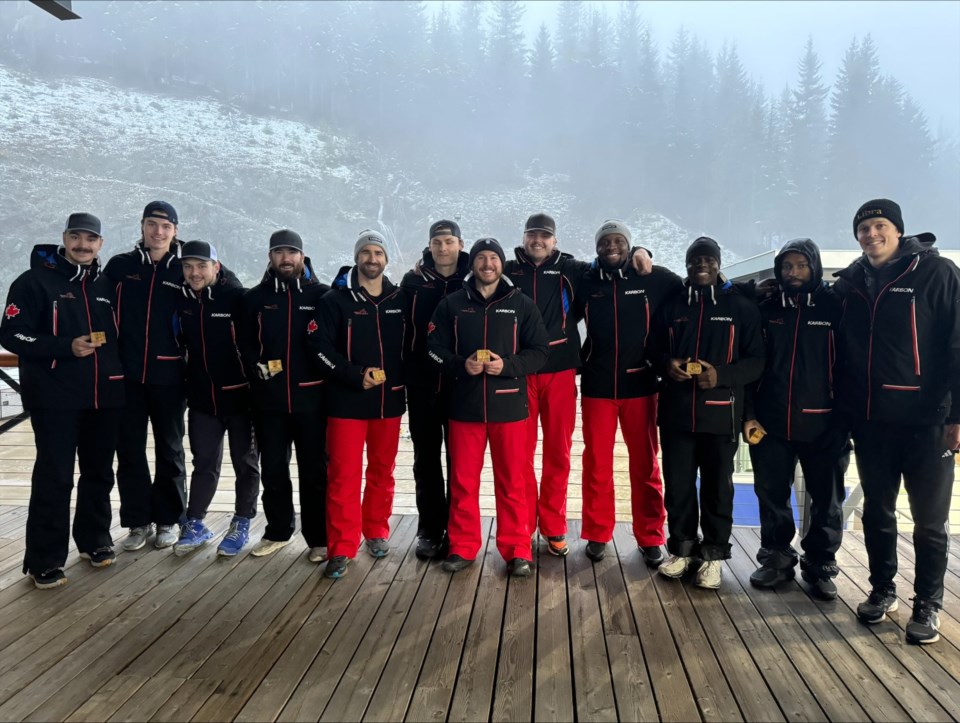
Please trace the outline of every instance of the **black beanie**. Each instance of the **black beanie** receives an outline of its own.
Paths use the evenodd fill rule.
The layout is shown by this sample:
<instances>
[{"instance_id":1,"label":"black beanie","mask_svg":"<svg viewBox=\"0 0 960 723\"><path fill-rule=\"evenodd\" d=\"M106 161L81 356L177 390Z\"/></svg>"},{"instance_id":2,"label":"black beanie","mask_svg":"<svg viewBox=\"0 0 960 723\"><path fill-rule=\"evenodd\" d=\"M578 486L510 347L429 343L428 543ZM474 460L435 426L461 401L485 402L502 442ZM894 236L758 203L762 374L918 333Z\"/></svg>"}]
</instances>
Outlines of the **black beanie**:
<instances>
[{"instance_id":1,"label":"black beanie","mask_svg":"<svg viewBox=\"0 0 960 723\"><path fill-rule=\"evenodd\" d=\"M685 262L689 263L692 258L699 256L705 256L715 258L719 266L721 262L721 250L719 245L713 238L702 236L692 242L686 253Z\"/></svg>"},{"instance_id":2,"label":"black beanie","mask_svg":"<svg viewBox=\"0 0 960 723\"><path fill-rule=\"evenodd\" d=\"M428 241L441 234L438 232L445 232L459 239L462 239L460 227L457 223L447 220L440 220L430 225Z\"/></svg>"},{"instance_id":3,"label":"black beanie","mask_svg":"<svg viewBox=\"0 0 960 723\"><path fill-rule=\"evenodd\" d=\"M872 218L881 217L886 219L893 223L900 233L904 234L904 226L901 209L899 205L893 201L888 199L874 199L865 203L860 207L855 215L853 222L853 228L854 236L857 237L857 228L862 221Z\"/></svg>"},{"instance_id":4,"label":"black beanie","mask_svg":"<svg viewBox=\"0 0 960 723\"><path fill-rule=\"evenodd\" d=\"M506 260L504 252L499 242L495 238L488 237L482 238L475 241L470 250L468 264L471 271L476 257L480 252L487 251L492 251L496 253L500 259L502 264L506 265Z\"/></svg>"}]
</instances>

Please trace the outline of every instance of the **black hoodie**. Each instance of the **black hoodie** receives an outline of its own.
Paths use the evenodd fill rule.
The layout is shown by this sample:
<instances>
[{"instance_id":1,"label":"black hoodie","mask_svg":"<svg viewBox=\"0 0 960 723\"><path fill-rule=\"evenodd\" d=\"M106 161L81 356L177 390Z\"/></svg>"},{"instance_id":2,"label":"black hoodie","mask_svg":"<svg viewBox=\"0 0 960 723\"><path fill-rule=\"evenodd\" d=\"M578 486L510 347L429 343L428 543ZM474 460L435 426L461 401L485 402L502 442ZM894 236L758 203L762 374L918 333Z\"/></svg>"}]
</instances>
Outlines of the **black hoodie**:
<instances>
[{"instance_id":1,"label":"black hoodie","mask_svg":"<svg viewBox=\"0 0 960 723\"><path fill-rule=\"evenodd\" d=\"M222 265L215 282L197 294L184 282L178 312L179 336L186 360L187 401L190 408L208 414L221 416L244 413L250 409L249 383L239 354L236 331L244 289L234 274Z\"/></svg>"},{"instance_id":2,"label":"black hoodie","mask_svg":"<svg viewBox=\"0 0 960 723\"><path fill-rule=\"evenodd\" d=\"M95 259L89 267L80 267L67 260L58 245L36 245L31 253L30 268L11 283L0 329L0 345L18 355L23 405L27 409L92 409L121 407L124 399L124 376L119 354L118 336L114 313L114 292L112 283L100 273L99 261ZM103 331L107 342L87 357L77 358L72 351L73 338Z\"/></svg>"},{"instance_id":3,"label":"black hoodie","mask_svg":"<svg viewBox=\"0 0 960 723\"><path fill-rule=\"evenodd\" d=\"M867 420L916 425L931 425L960 422L960 336L960 272L954 263L939 256L933 233L901 238L900 255L880 269L874 269L865 256L835 274L839 279L835 286L843 301L839 351L842 362L838 376L838 409L852 423Z\"/></svg>"},{"instance_id":4,"label":"black hoodie","mask_svg":"<svg viewBox=\"0 0 960 723\"><path fill-rule=\"evenodd\" d=\"M786 243L774 260L775 275L780 284L777 295L760 302L762 329L766 351L766 363L763 375L758 383L747 385L747 400L744 418L758 420L768 432L784 439L809 442L821 436L833 423L834 391L834 376L836 369L836 336L842 311L840 299L824 284L821 258L817 247L810 239L798 239ZM809 262L812 280L796 291L784 290L780 270L783 255L792 252L802 254Z\"/></svg>"}]
</instances>

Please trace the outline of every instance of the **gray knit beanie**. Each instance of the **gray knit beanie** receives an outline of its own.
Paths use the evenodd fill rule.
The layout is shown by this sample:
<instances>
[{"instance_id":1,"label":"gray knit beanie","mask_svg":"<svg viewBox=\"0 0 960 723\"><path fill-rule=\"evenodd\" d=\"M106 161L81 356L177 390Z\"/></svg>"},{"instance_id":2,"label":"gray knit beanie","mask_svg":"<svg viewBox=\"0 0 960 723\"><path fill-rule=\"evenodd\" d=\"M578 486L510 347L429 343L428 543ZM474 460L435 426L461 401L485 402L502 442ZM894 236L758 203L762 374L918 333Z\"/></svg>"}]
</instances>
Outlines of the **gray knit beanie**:
<instances>
[{"instance_id":1,"label":"gray knit beanie","mask_svg":"<svg viewBox=\"0 0 960 723\"><path fill-rule=\"evenodd\" d=\"M382 235L377 232L370 229L365 229L360 234L354 246L354 260L356 264L360 251L365 247L369 245L379 246L383 250L386 260L389 261L389 253L386 245L386 241Z\"/></svg>"},{"instance_id":2,"label":"gray knit beanie","mask_svg":"<svg viewBox=\"0 0 960 723\"><path fill-rule=\"evenodd\" d=\"M630 230L623 221L615 219L607 219L597 231L595 235L595 244L599 244L600 241L604 236L612 234L620 234L624 236L629 246L632 239L632 235Z\"/></svg>"}]
</instances>

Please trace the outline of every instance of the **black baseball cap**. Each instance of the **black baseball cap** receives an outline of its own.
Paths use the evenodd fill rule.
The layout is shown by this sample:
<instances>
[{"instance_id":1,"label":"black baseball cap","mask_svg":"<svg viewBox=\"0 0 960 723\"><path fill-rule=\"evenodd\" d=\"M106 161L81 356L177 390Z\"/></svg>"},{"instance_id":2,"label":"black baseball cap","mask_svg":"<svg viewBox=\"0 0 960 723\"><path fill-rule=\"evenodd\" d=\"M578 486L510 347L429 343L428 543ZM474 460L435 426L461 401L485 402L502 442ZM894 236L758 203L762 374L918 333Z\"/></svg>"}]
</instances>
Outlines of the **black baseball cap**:
<instances>
[{"instance_id":1,"label":"black baseball cap","mask_svg":"<svg viewBox=\"0 0 960 723\"><path fill-rule=\"evenodd\" d=\"M273 233L270 238L269 247L270 251L277 248L290 248L303 252L303 242L301 236L297 233L289 229L282 229Z\"/></svg>"},{"instance_id":2,"label":"black baseball cap","mask_svg":"<svg viewBox=\"0 0 960 723\"><path fill-rule=\"evenodd\" d=\"M184 243L181 250L181 259L194 259L218 262L218 258L216 248L211 244L207 242L199 240L191 240Z\"/></svg>"},{"instance_id":3,"label":"black baseball cap","mask_svg":"<svg viewBox=\"0 0 960 723\"><path fill-rule=\"evenodd\" d=\"M538 213L529 216L525 224L524 232L535 231L543 231L555 236L556 234L556 224L554 219L550 216L544 213Z\"/></svg>"},{"instance_id":4,"label":"black baseball cap","mask_svg":"<svg viewBox=\"0 0 960 723\"><path fill-rule=\"evenodd\" d=\"M142 219L153 218L159 218L170 221L174 225L178 225L178 218L177 213L173 206L167 202L158 200L148 203L144 209Z\"/></svg>"},{"instance_id":5,"label":"black baseball cap","mask_svg":"<svg viewBox=\"0 0 960 723\"><path fill-rule=\"evenodd\" d=\"M459 225L455 222L447 220L439 220L431 225L429 231L429 240L439 235L443 232L462 240L461 231Z\"/></svg>"},{"instance_id":6,"label":"black baseball cap","mask_svg":"<svg viewBox=\"0 0 960 723\"><path fill-rule=\"evenodd\" d=\"M64 231L66 232L77 231L85 231L101 237L101 222L99 218L89 213L81 212L72 214L68 217Z\"/></svg>"}]
</instances>

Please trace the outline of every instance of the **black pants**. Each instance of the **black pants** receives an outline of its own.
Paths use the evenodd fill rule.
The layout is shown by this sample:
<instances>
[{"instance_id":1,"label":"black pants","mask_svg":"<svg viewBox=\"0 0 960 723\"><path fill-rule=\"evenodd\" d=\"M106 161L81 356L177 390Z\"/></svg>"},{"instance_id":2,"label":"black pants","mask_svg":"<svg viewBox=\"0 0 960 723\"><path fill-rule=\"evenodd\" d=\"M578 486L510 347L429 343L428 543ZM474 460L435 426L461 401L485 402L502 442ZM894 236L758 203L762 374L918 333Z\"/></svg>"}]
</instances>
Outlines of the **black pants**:
<instances>
[{"instance_id":1,"label":"black pants","mask_svg":"<svg viewBox=\"0 0 960 723\"><path fill-rule=\"evenodd\" d=\"M183 522L186 503L185 479L186 475L183 443L186 403L183 388L176 385L145 385L127 380L125 388L126 398L117 443L117 481L121 499L120 512L121 525L128 528L143 526L150 524L171 525ZM151 479L146 450L148 421L152 429L155 446L155 475Z\"/></svg>"},{"instance_id":2,"label":"black pants","mask_svg":"<svg viewBox=\"0 0 960 723\"><path fill-rule=\"evenodd\" d=\"M733 460L739 443L728 435L686 432L661 429L661 442L668 529L667 549L671 554L688 557L698 556L705 560L721 560L730 558L730 539L733 517ZM699 507L696 485L698 469L700 474ZM698 523L702 533L702 543L698 535Z\"/></svg>"},{"instance_id":3,"label":"black pants","mask_svg":"<svg viewBox=\"0 0 960 723\"><path fill-rule=\"evenodd\" d=\"M902 477L907 492L914 525L913 534L916 561L914 589L916 597L941 607L949 546L948 520L954 477L954 457L945 447L943 425L923 426L897 425L886 422L865 422L853 429L856 458L863 494L863 528L870 569L870 583L874 589L893 588L898 565L896 503Z\"/></svg>"},{"instance_id":4,"label":"black pants","mask_svg":"<svg viewBox=\"0 0 960 723\"><path fill-rule=\"evenodd\" d=\"M254 437L252 420L249 414L217 416L190 409L188 413L188 428L193 466L191 477L187 513L187 519L203 519L217 489L222 467L224 433L228 434L231 459L236 478L235 487L235 516L251 519L255 516L260 484L259 455Z\"/></svg>"},{"instance_id":5,"label":"black pants","mask_svg":"<svg viewBox=\"0 0 960 723\"><path fill-rule=\"evenodd\" d=\"M31 492L26 529L26 548L23 571L41 573L51 569L62 568L67 558L70 529L70 507L75 461L79 461L80 476L77 487L76 507L73 522L73 538L80 552L91 552L100 547L111 546L111 505L109 496L114 484L113 464L120 409L94 410L45 410L31 410L31 421L35 438L36 456L31 483Z\"/></svg>"},{"instance_id":6,"label":"black pants","mask_svg":"<svg viewBox=\"0 0 960 723\"><path fill-rule=\"evenodd\" d=\"M758 444L749 448L754 471L754 488L758 499L761 529L761 545L769 554L765 564L777 568L794 567L797 561L791 542L796 532L790 498L795 469L799 459L810 501L810 521L801 543L805 554L804 566L816 575L819 570L827 570L823 577L835 576L835 555L841 544L843 519L842 505L845 494L843 480L849 463L850 447L847 434L839 430L829 430L812 442L790 441L770 433Z\"/></svg>"},{"instance_id":7,"label":"black pants","mask_svg":"<svg viewBox=\"0 0 960 723\"><path fill-rule=\"evenodd\" d=\"M327 545L326 516L327 459L326 450L326 415L320 411L291 413L257 411L254 415L257 444L260 450L263 489L262 502L267 522L264 538L275 541L285 541L292 537L296 524L290 469L292 445L295 445L299 476L300 507L302 533L309 547L322 547Z\"/></svg>"},{"instance_id":8,"label":"black pants","mask_svg":"<svg viewBox=\"0 0 960 723\"><path fill-rule=\"evenodd\" d=\"M446 533L449 514L449 483L451 463L449 451L449 394L444 391L437 395L433 390L420 387L408 386L407 393L409 427L414 448L413 472L415 481L416 501L419 516L418 535L439 542ZM445 478L441 454L443 447L446 451L444 456L447 474Z\"/></svg>"}]
</instances>

